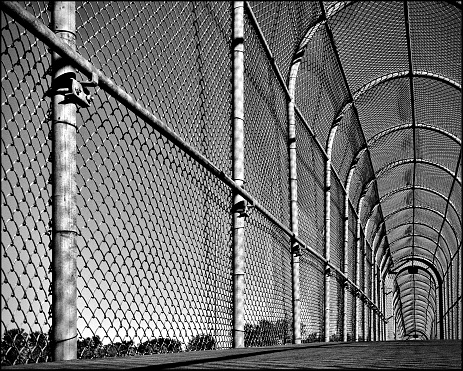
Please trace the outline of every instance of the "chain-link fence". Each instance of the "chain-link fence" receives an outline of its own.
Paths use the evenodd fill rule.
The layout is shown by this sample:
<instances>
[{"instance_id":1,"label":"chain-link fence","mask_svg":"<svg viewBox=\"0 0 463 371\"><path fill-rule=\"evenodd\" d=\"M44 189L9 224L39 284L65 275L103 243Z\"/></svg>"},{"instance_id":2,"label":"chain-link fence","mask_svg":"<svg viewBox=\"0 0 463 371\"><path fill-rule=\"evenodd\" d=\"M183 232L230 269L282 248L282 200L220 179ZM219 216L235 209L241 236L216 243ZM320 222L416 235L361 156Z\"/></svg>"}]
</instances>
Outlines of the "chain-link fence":
<instances>
[{"instance_id":1,"label":"chain-link fence","mask_svg":"<svg viewBox=\"0 0 463 371\"><path fill-rule=\"evenodd\" d=\"M386 289L395 294L386 297L384 315L379 313L378 275L371 275L378 265L376 238L383 219L376 184L368 186L375 175L369 157L359 156L371 134L364 136L355 107L345 108L351 98L324 10L334 14L338 6L313 2L253 2L244 4L244 128L244 188L249 207L244 209L245 291L243 308L236 308L234 246L233 197L238 191L233 182L235 83L233 49L240 41L233 38L236 4L229 2L106 2L75 2L76 52L125 93L168 127L163 131L104 84L90 88L93 99L89 107L78 106L76 118L76 208L75 235L77 358L91 358L231 348L237 332L243 332L245 347L319 341L383 340L402 331L398 321L383 334L380 325L397 305L397 286L390 280ZM52 51L45 34L34 36L14 14L1 8L2 194L2 278L1 363L5 365L50 361L54 358L52 278L54 263L52 257L53 144L52 99ZM453 297L446 293L445 323L456 321L461 325L461 284L459 278L460 255L453 256L455 268L446 275ZM52 30L51 2L20 3L22 7ZM294 160L289 153L288 105L293 97L297 105L295 119L297 150ZM298 263L301 317L296 320L292 271ZM298 58L300 63L295 96L290 98L285 82ZM289 202L297 196L298 234L292 232L294 220ZM290 186L290 165L297 165L297 195ZM244 313L244 331L233 327L237 309ZM339 124L331 156L326 149L330 132ZM335 31L346 21L340 14L329 22ZM79 69L75 80L86 81L90 71ZM295 262L294 240L302 247L299 263ZM326 161L332 161L329 188L326 183ZM346 190L349 173L356 165L350 192ZM325 221L327 196L331 219ZM354 80L352 87L362 86L363 81ZM437 316L437 305L428 311ZM324 259L330 247L330 261ZM440 301L435 294L429 302ZM174 141L166 129L178 137ZM330 246L326 244L328 227Z\"/></svg>"},{"instance_id":2,"label":"chain-link fence","mask_svg":"<svg viewBox=\"0 0 463 371\"><path fill-rule=\"evenodd\" d=\"M232 247L230 210L232 191L189 156L151 128L105 91L96 87L92 107L77 109L77 238L77 300L78 358L89 358L231 347L232 337ZM76 5L77 51L143 105L164 120L168 126L221 169L226 176L231 176L232 129L229 118L231 114L231 3L104 3L83 2ZM51 60L48 49L2 12L2 103L6 108L2 113L2 146L3 197L2 210L3 290L2 297L2 364L51 361L51 181L51 109L49 100ZM246 48L253 51L245 61L246 158L246 188L267 209L289 228L287 130L287 97L267 55L260 31L245 15ZM249 219L246 231L246 267L245 346L284 344L292 341L291 272L290 237L256 210ZM321 254L323 225L319 205L323 203L323 157L316 153L312 137L307 137L307 151L301 148L301 178L314 186L301 189L301 235ZM302 281L302 342L321 340L323 333L323 291L324 263L304 254L301 261ZM331 313L335 334L341 334L343 281L340 277L332 287ZM279 23L300 17L295 12L309 12L314 20L318 7L299 4L289 8L280 7ZM300 26L288 33L289 55L275 55L284 73L302 32ZM24 5L46 24L51 23L46 2ZM341 224L335 224L335 265L341 268L342 248ZM265 21L269 11L261 4L254 4L265 33L273 26ZM333 204L341 209L336 218L341 220L343 197ZM285 39L272 34L270 45L277 43ZM320 190L314 199L311 188Z\"/></svg>"},{"instance_id":3,"label":"chain-link fence","mask_svg":"<svg viewBox=\"0 0 463 371\"><path fill-rule=\"evenodd\" d=\"M47 337L51 327L51 255L50 251L51 235L51 143L50 139L51 117L50 100L43 98L50 87L51 78L49 74L51 63L49 51L42 43L2 12L1 17L1 118L2 170L1 263L2 296L1 306L2 364L24 363L31 359L42 361L50 360L47 350L49 342ZM42 22L48 25L49 15L46 2L25 4L26 9Z\"/></svg>"}]
</instances>

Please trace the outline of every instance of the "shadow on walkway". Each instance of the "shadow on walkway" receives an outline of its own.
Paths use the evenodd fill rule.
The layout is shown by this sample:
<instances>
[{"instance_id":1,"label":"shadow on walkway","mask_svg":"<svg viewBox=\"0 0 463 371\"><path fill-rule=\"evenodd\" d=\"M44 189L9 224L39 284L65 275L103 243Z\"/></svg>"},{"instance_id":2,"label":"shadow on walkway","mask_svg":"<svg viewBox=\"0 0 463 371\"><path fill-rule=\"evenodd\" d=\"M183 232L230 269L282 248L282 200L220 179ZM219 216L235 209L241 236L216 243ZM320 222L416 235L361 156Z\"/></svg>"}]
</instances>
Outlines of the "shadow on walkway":
<instances>
[{"instance_id":1,"label":"shadow on walkway","mask_svg":"<svg viewBox=\"0 0 463 371\"><path fill-rule=\"evenodd\" d=\"M78 360L14 366L2 368L11 370L28 369L135 369L140 370L197 369L318 369L328 368L341 369L347 368L364 369L461 369L462 341L444 340L432 341L403 341L344 343L317 343L271 347L234 349L166 354L87 360Z\"/></svg>"}]
</instances>

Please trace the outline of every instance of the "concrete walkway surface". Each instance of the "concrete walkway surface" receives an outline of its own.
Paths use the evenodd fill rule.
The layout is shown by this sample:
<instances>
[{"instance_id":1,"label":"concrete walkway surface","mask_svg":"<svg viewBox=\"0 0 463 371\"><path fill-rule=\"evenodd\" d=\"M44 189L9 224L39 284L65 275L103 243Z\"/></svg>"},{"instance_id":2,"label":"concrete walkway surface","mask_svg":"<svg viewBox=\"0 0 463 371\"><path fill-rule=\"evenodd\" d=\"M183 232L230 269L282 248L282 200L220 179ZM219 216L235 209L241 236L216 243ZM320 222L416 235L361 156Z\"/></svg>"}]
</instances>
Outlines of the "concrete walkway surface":
<instances>
[{"instance_id":1,"label":"concrete walkway surface","mask_svg":"<svg viewBox=\"0 0 463 371\"><path fill-rule=\"evenodd\" d=\"M34 369L48 370L57 369L136 369L140 370L197 369L340 369L348 368L361 369L461 369L462 340L434 340L432 341L406 341L330 343L316 343L255 348L231 349L127 357L66 361L4 367L5 370Z\"/></svg>"}]
</instances>

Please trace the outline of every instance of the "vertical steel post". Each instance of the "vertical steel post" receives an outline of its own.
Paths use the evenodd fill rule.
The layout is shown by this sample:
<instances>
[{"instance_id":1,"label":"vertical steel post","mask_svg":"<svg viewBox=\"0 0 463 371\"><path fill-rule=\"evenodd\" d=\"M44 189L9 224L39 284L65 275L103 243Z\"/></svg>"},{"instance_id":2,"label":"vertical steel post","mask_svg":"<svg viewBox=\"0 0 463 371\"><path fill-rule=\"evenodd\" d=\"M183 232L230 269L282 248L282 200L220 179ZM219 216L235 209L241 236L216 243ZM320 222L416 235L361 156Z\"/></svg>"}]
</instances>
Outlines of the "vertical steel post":
<instances>
[{"instance_id":1,"label":"vertical steel post","mask_svg":"<svg viewBox=\"0 0 463 371\"><path fill-rule=\"evenodd\" d=\"M376 269L374 257L373 250L372 248L372 292L371 299L374 305L375 304L376 304ZM373 306L373 321L372 325L373 329L373 341L377 341L377 317L378 317L375 306L374 308Z\"/></svg>"},{"instance_id":2,"label":"vertical steel post","mask_svg":"<svg viewBox=\"0 0 463 371\"><path fill-rule=\"evenodd\" d=\"M75 74L75 70L61 57L56 53L52 53L53 67L53 80L52 84L53 92L53 136L52 151L53 155L52 174L52 224L52 319L53 357L55 361L77 359L77 323L76 294L76 259L77 253L75 244L76 228L76 206L75 199L77 191L75 179L76 171L76 105L66 101L62 92L55 92L59 88L70 88L69 76ZM75 25L75 1L54 1L52 12L52 29L67 44L74 49L76 44Z\"/></svg>"},{"instance_id":3,"label":"vertical steel post","mask_svg":"<svg viewBox=\"0 0 463 371\"><path fill-rule=\"evenodd\" d=\"M375 266L375 283L374 281L375 287L375 293L374 300L377 308L378 308L375 312L375 341L379 341L379 331L380 315L378 299L378 282L379 278L378 276L377 263Z\"/></svg>"},{"instance_id":4,"label":"vertical steel post","mask_svg":"<svg viewBox=\"0 0 463 371\"><path fill-rule=\"evenodd\" d=\"M367 332L369 335L369 320L370 322L369 313L369 307L366 306L366 301L364 301L363 304L363 322L362 333L364 341L368 340L369 336L367 336ZM365 236L364 235L363 256L362 255L363 263L363 276L365 277L363 281L363 290L366 295L367 295L367 290L366 290L368 282L366 279L366 252L367 244L365 240Z\"/></svg>"},{"instance_id":5,"label":"vertical steel post","mask_svg":"<svg viewBox=\"0 0 463 371\"><path fill-rule=\"evenodd\" d=\"M360 288L360 259L360 216L357 220L356 246L356 264L355 281L356 287ZM359 340L360 325L359 321L360 317L359 299L359 295L357 294L354 299L356 311L355 324L355 341L358 342Z\"/></svg>"},{"instance_id":6,"label":"vertical steel post","mask_svg":"<svg viewBox=\"0 0 463 371\"><path fill-rule=\"evenodd\" d=\"M371 246L371 255L370 257L371 261L370 276L371 274L370 287L370 299L374 305L375 303L375 262L373 250L373 246ZM375 312L373 307L370 307L371 320L370 325L370 337L372 341L376 341L376 327Z\"/></svg>"},{"instance_id":7,"label":"vertical steel post","mask_svg":"<svg viewBox=\"0 0 463 371\"><path fill-rule=\"evenodd\" d=\"M462 253L462 249L460 246L458 254L457 271L457 291L456 295L458 299L459 298L461 297L461 284L462 286L461 271L462 262L461 259ZM458 300L457 313L457 335L457 339L461 340L462 338L461 330L462 310L462 300Z\"/></svg>"},{"instance_id":8,"label":"vertical steel post","mask_svg":"<svg viewBox=\"0 0 463 371\"><path fill-rule=\"evenodd\" d=\"M384 281L381 276L380 287L380 309L384 316L386 316L386 314L384 298L385 289L384 288ZM380 340L383 341L385 340L385 322L383 318L381 321L381 336Z\"/></svg>"},{"instance_id":9,"label":"vertical steel post","mask_svg":"<svg viewBox=\"0 0 463 371\"><path fill-rule=\"evenodd\" d=\"M438 300L439 324L439 339L442 340L444 339L444 327L443 316L444 310L443 304L444 299L443 296L443 280L439 278L438 289L438 294L439 298Z\"/></svg>"},{"instance_id":10,"label":"vertical steel post","mask_svg":"<svg viewBox=\"0 0 463 371\"><path fill-rule=\"evenodd\" d=\"M380 292L379 297L379 302L378 307L379 305L381 315L380 320L380 325L379 323L380 328L380 332L381 336L380 340L383 341L384 339L384 320L386 315L383 303L383 298L384 292L383 288L384 288L383 284L382 277L380 277L379 292Z\"/></svg>"},{"instance_id":11,"label":"vertical steel post","mask_svg":"<svg viewBox=\"0 0 463 371\"><path fill-rule=\"evenodd\" d=\"M360 261L361 257L360 252L362 247L361 244L361 222L360 218L361 214L364 195L362 195L359 201L358 211L357 215L358 215L356 227L356 271L355 282L358 288L360 288ZM356 309L356 322L355 341L358 342L359 340L360 325L359 321L360 313L361 308L363 314L363 305L359 309L359 302L361 303L360 297L356 295L355 299ZM363 317L362 324L364 320Z\"/></svg>"},{"instance_id":12,"label":"vertical steel post","mask_svg":"<svg viewBox=\"0 0 463 371\"><path fill-rule=\"evenodd\" d=\"M347 278L348 276L348 245L349 223L349 214L348 210L349 206L348 198L348 194L346 191L345 200L345 204L344 227L344 273ZM343 287L343 341L347 343L347 325L348 315L347 311L348 307L348 286L346 282Z\"/></svg>"},{"instance_id":13,"label":"vertical steel post","mask_svg":"<svg viewBox=\"0 0 463 371\"><path fill-rule=\"evenodd\" d=\"M450 315L451 331L451 339L455 339L455 324L456 322L454 316L455 311L454 292L453 287L454 289L453 282L454 274L453 276L454 266L454 261L455 255L451 258L450 265L450 273L449 280L450 288L449 286L450 292L450 300L451 310L449 314Z\"/></svg>"},{"instance_id":14,"label":"vertical steel post","mask_svg":"<svg viewBox=\"0 0 463 371\"><path fill-rule=\"evenodd\" d=\"M339 122L338 120L331 129L328 141L327 152L327 157L325 165L325 257L327 261L325 268L324 303L324 310L325 314L324 319L324 341L329 343L330 331L330 283L331 269L329 265L330 259L330 253L331 241L330 237L331 231L331 172L331 160L332 148Z\"/></svg>"},{"instance_id":15,"label":"vertical steel post","mask_svg":"<svg viewBox=\"0 0 463 371\"><path fill-rule=\"evenodd\" d=\"M382 336L381 326L382 328L382 318L381 313L383 312L381 302L381 278L380 269L378 265L376 266L377 274L377 297L378 317L378 321L377 325L378 329L377 330L378 336L378 341L382 340L381 336Z\"/></svg>"},{"instance_id":16,"label":"vertical steel post","mask_svg":"<svg viewBox=\"0 0 463 371\"><path fill-rule=\"evenodd\" d=\"M450 279L449 272L448 270L446 274L447 280L447 306L446 310L447 330L447 339L450 340L451 338L451 329L452 325L450 313L451 312L450 307L451 307L450 286Z\"/></svg>"},{"instance_id":17,"label":"vertical steel post","mask_svg":"<svg viewBox=\"0 0 463 371\"><path fill-rule=\"evenodd\" d=\"M348 278L348 271L349 265L348 261L349 241L349 197L350 185L352 177L357 166L353 165L350 169L346 183L345 188L344 211L344 275ZM348 308L348 298L349 292L347 282L344 286L343 311L343 340L345 343L348 339L347 334Z\"/></svg>"},{"instance_id":18,"label":"vertical steel post","mask_svg":"<svg viewBox=\"0 0 463 371\"><path fill-rule=\"evenodd\" d=\"M297 62L291 69L288 89L290 94L290 99L288 103L288 139L289 159L290 193L290 207L291 229L296 238L298 235L298 209L297 186L297 161L296 138L296 127L294 101L295 86L297 74L297 70L300 62ZM300 279L299 254L294 254L294 246L292 246L292 283L293 321L292 325L293 331L293 344L301 344L301 314L300 291Z\"/></svg>"},{"instance_id":19,"label":"vertical steel post","mask_svg":"<svg viewBox=\"0 0 463 371\"><path fill-rule=\"evenodd\" d=\"M233 180L238 186L242 187L244 183L244 1L234 1L233 4ZM245 284L244 280L245 268L244 234L245 218L240 216L236 210L233 214L233 273L234 277L233 298L233 348L244 348L244 296ZM242 196L235 193L233 203L235 205L244 200Z\"/></svg>"}]
</instances>

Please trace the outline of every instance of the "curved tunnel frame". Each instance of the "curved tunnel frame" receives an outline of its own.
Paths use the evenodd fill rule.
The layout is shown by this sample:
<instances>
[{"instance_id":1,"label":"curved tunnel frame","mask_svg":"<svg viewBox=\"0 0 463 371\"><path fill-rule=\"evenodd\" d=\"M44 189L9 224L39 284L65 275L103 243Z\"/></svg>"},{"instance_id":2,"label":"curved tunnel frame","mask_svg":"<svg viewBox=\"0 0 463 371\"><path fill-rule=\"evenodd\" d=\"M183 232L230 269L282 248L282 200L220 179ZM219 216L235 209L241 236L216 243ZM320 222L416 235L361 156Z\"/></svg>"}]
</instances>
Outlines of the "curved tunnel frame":
<instances>
[{"instance_id":1,"label":"curved tunnel frame","mask_svg":"<svg viewBox=\"0 0 463 371\"><path fill-rule=\"evenodd\" d=\"M461 85L446 77L428 71L414 70L409 54L410 70L406 71L401 71L381 76L366 84L356 92L351 95L351 99L341 108L340 113L337 114L332 126L335 135L339 121L350 106L355 106L355 101L369 90L381 84L394 79L408 77L410 78L410 82L413 86L413 77L422 77L436 80L446 84L460 91L461 93ZM438 132L448 137L461 146L461 140L447 131L424 124L417 123L414 119L412 124L409 124L391 128L377 134L367 142L366 147L360 149L357 154L353 157L345 186L346 196L350 201L350 182L357 167L357 164L361 157L369 153L369 147L382 137L391 133L408 128L419 128ZM325 12L324 6L322 4L322 16L313 24L309 28L292 61L289 76L289 85L295 86L299 64L303 57L308 43L319 27L326 23L327 30L329 30L327 19L353 2L347 2L331 8L328 16ZM450 174L454 180L457 180L461 189L461 180L448 169L439 164L415 158L409 161L416 166L416 163L424 163L431 164L440 168ZM381 174L384 170L406 163L402 160L394 164L389 164L379 172L375 174L373 178L368 181L368 185L365 190L365 184L363 184L362 194L367 193L369 187ZM331 131L328 137L326 147L327 151L331 152L331 147L334 142ZM356 209L357 213L358 223L361 219L361 196ZM461 222L461 219L457 212L453 204L449 199L449 203ZM433 261L437 251L440 247L439 241L436 241L436 247L433 256ZM458 239L454 227L449 224L454 234L457 241ZM341 64L338 56L338 63L344 78L345 79ZM442 219L442 225L446 222L449 223L443 214ZM331 169L331 162L325 173L325 176ZM442 196L437 190L428 189L429 191L437 193ZM410 189L420 189L415 184ZM348 214L346 209L345 221L348 219ZM374 235L378 234L379 225ZM449 249L447 242L444 239L447 249ZM349 89L346 79L345 81L347 89ZM388 216L385 216L380 219L385 220ZM439 239L441 236L442 226L439 234ZM370 208L371 215L374 208ZM386 243L388 244L386 230ZM294 99L294 92L291 98ZM427 226L435 230L432 226ZM413 116L415 111L413 107ZM407 9L406 3L404 8ZM369 216L368 222L371 220Z\"/></svg>"},{"instance_id":2,"label":"curved tunnel frame","mask_svg":"<svg viewBox=\"0 0 463 371\"><path fill-rule=\"evenodd\" d=\"M424 258L420 257L414 257L414 261L415 260L427 266L434 274L437 280L438 297L439 311L439 317L437 322L440 324L439 329L439 338L444 340L444 332L443 315L444 317L443 308L443 281L441 276L433 263ZM394 274L399 274L404 271L408 269L409 265L413 262L407 257L402 258L402 260L397 262L397 267L394 268L399 270L395 271L394 270Z\"/></svg>"}]
</instances>

